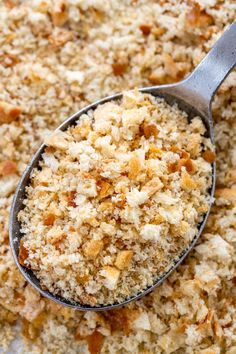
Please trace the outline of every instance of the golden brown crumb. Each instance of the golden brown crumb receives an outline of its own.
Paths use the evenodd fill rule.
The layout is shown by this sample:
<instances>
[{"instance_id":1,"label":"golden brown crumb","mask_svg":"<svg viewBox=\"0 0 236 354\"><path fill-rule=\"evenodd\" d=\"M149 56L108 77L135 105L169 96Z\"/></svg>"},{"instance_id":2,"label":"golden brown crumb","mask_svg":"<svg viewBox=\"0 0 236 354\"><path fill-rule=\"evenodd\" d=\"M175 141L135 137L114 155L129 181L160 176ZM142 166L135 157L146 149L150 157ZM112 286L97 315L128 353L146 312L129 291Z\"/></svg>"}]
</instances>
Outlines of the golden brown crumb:
<instances>
[{"instance_id":1,"label":"golden brown crumb","mask_svg":"<svg viewBox=\"0 0 236 354\"><path fill-rule=\"evenodd\" d=\"M120 252L119 252L116 259L115 264L115 266L121 270L128 266L131 260L133 255L133 251L125 250Z\"/></svg>"},{"instance_id":2,"label":"golden brown crumb","mask_svg":"<svg viewBox=\"0 0 236 354\"><path fill-rule=\"evenodd\" d=\"M216 156L214 152L210 150L207 150L203 152L202 156L204 159L205 160L210 163L213 163L215 161L216 157Z\"/></svg>"},{"instance_id":3,"label":"golden brown crumb","mask_svg":"<svg viewBox=\"0 0 236 354\"><path fill-rule=\"evenodd\" d=\"M231 202L235 202L236 200L236 189L230 188L218 188L220 189L216 189L215 196L219 198L223 198Z\"/></svg>"},{"instance_id":4,"label":"golden brown crumb","mask_svg":"<svg viewBox=\"0 0 236 354\"><path fill-rule=\"evenodd\" d=\"M68 206L71 206L75 208L76 206L75 200L76 192L77 191L72 191L68 194L70 195L67 197Z\"/></svg>"},{"instance_id":5,"label":"golden brown crumb","mask_svg":"<svg viewBox=\"0 0 236 354\"><path fill-rule=\"evenodd\" d=\"M28 250L25 248L23 240L21 238L19 248L19 253L18 258L19 262L22 266L26 266L25 263L25 262L28 258L29 254Z\"/></svg>"},{"instance_id":6,"label":"golden brown crumb","mask_svg":"<svg viewBox=\"0 0 236 354\"><path fill-rule=\"evenodd\" d=\"M25 338L31 340L31 341L36 339L39 335L39 330L33 326L33 324L26 319L23 319L22 324L22 333Z\"/></svg>"},{"instance_id":7,"label":"golden brown crumb","mask_svg":"<svg viewBox=\"0 0 236 354\"><path fill-rule=\"evenodd\" d=\"M161 156L163 153L163 151L154 144L150 144L149 153L149 158L156 158L161 157Z\"/></svg>"},{"instance_id":8,"label":"golden brown crumb","mask_svg":"<svg viewBox=\"0 0 236 354\"><path fill-rule=\"evenodd\" d=\"M170 54L165 53L164 56L164 66L166 74L168 75L174 80L178 79L179 70L175 62ZM181 77L180 75L179 80Z\"/></svg>"},{"instance_id":9,"label":"golden brown crumb","mask_svg":"<svg viewBox=\"0 0 236 354\"><path fill-rule=\"evenodd\" d=\"M112 184L111 184L108 182L104 180L100 180L96 182L98 183L97 184L99 189L99 197L102 199L108 197L108 196L113 194L113 188Z\"/></svg>"},{"instance_id":10,"label":"golden brown crumb","mask_svg":"<svg viewBox=\"0 0 236 354\"><path fill-rule=\"evenodd\" d=\"M86 243L84 247L84 252L85 256L89 259L95 259L97 256L102 250L104 245L102 240L91 240Z\"/></svg>"},{"instance_id":11,"label":"golden brown crumb","mask_svg":"<svg viewBox=\"0 0 236 354\"><path fill-rule=\"evenodd\" d=\"M159 178L157 177L150 179L150 181L149 181L143 186L142 191L147 192L148 196L150 196L150 197L156 193L159 189L160 191L163 186L163 185Z\"/></svg>"},{"instance_id":12,"label":"golden brown crumb","mask_svg":"<svg viewBox=\"0 0 236 354\"><path fill-rule=\"evenodd\" d=\"M102 202L100 205L99 209L101 212L108 211L113 212L111 211L115 208L114 207L113 203L109 202Z\"/></svg>"},{"instance_id":13,"label":"golden brown crumb","mask_svg":"<svg viewBox=\"0 0 236 354\"><path fill-rule=\"evenodd\" d=\"M56 216L54 214L50 213L45 217L44 221L44 225L48 226L52 226L54 223L56 219Z\"/></svg>"},{"instance_id":14,"label":"golden brown crumb","mask_svg":"<svg viewBox=\"0 0 236 354\"><path fill-rule=\"evenodd\" d=\"M191 174L197 171L194 164L192 160L188 158L187 159L183 158L180 158L176 163L172 163L168 165L168 168L171 173L179 171L181 171L181 168L184 167L185 167L187 172Z\"/></svg>"},{"instance_id":15,"label":"golden brown crumb","mask_svg":"<svg viewBox=\"0 0 236 354\"><path fill-rule=\"evenodd\" d=\"M132 156L130 160L129 161L129 172L128 177L131 179L135 179L139 174L141 170L141 166L140 159L136 156Z\"/></svg>"},{"instance_id":16,"label":"golden brown crumb","mask_svg":"<svg viewBox=\"0 0 236 354\"><path fill-rule=\"evenodd\" d=\"M193 180L188 173L184 171L183 173L182 171L182 186L183 188L188 190L191 189L196 189L197 187L197 185Z\"/></svg>"},{"instance_id":17,"label":"golden brown crumb","mask_svg":"<svg viewBox=\"0 0 236 354\"><path fill-rule=\"evenodd\" d=\"M143 34L143 35L148 36L151 32L151 27L152 29L151 25L145 24L143 24L139 26L139 28Z\"/></svg>"},{"instance_id":18,"label":"golden brown crumb","mask_svg":"<svg viewBox=\"0 0 236 354\"><path fill-rule=\"evenodd\" d=\"M119 63L117 62L112 64L112 69L115 76L120 76L122 75L126 72L127 68L127 64L125 63Z\"/></svg>"},{"instance_id":19,"label":"golden brown crumb","mask_svg":"<svg viewBox=\"0 0 236 354\"><path fill-rule=\"evenodd\" d=\"M53 24L56 26L63 26L66 22L68 19L68 14L66 2L64 0L60 0L56 2L53 8L51 13Z\"/></svg>"},{"instance_id":20,"label":"golden brown crumb","mask_svg":"<svg viewBox=\"0 0 236 354\"><path fill-rule=\"evenodd\" d=\"M185 167L188 173L192 174L196 172L196 168L194 164L192 159L186 159L184 162L183 166Z\"/></svg>"},{"instance_id":21,"label":"golden brown crumb","mask_svg":"<svg viewBox=\"0 0 236 354\"><path fill-rule=\"evenodd\" d=\"M125 335L127 335L131 332L132 328L132 324L134 320L138 317L139 312L135 309L131 309L126 307L122 307L124 308L108 311L103 314L106 321L110 324L111 330L112 333L121 331L125 333Z\"/></svg>"},{"instance_id":22,"label":"golden brown crumb","mask_svg":"<svg viewBox=\"0 0 236 354\"><path fill-rule=\"evenodd\" d=\"M170 150L175 153L179 154L180 157L184 159L188 159L190 156L190 154L186 151L182 149L181 149L175 145L173 145Z\"/></svg>"},{"instance_id":23,"label":"golden brown crumb","mask_svg":"<svg viewBox=\"0 0 236 354\"><path fill-rule=\"evenodd\" d=\"M9 160L5 160L5 161L0 162L0 176L5 176L13 174L17 172L17 164L13 161Z\"/></svg>"},{"instance_id":24,"label":"golden brown crumb","mask_svg":"<svg viewBox=\"0 0 236 354\"><path fill-rule=\"evenodd\" d=\"M97 305L97 301L96 297L93 296L88 294L83 294L79 296L79 301L83 304L93 306Z\"/></svg>"},{"instance_id":25,"label":"golden brown crumb","mask_svg":"<svg viewBox=\"0 0 236 354\"><path fill-rule=\"evenodd\" d=\"M187 12L186 17L187 24L192 27L205 27L212 24L213 22L213 17L206 12L205 10L201 10L200 6L198 3L194 3L194 4L191 9Z\"/></svg>"},{"instance_id":26,"label":"golden brown crumb","mask_svg":"<svg viewBox=\"0 0 236 354\"><path fill-rule=\"evenodd\" d=\"M21 108L10 104L3 101L0 101L0 124L9 123L10 123L17 119L22 111Z\"/></svg>"},{"instance_id":27,"label":"golden brown crumb","mask_svg":"<svg viewBox=\"0 0 236 354\"><path fill-rule=\"evenodd\" d=\"M0 55L0 64L4 66L6 68L10 68L14 66L18 63L20 62L20 60L17 55L12 54L8 53L6 54Z\"/></svg>"},{"instance_id":28,"label":"golden brown crumb","mask_svg":"<svg viewBox=\"0 0 236 354\"><path fill-rule=\"evenodd\" d=\"M87 138L89 133L91 133L91 125L90 123L85 121L86 122L82 122L82 124L75 126L73 132L76 136L78 134L83 138ZM96 138L95 136L94 138Z\"/></svg>"},{"instance_id":29,"label":"golden brown crumb","mask_svg":"<svg viewBox=\"0 0 236 354\"><path fill-rule=\"evenodd\" d=\"M157 137L158 135L158 131L159 133L157 126L155 124L151 123L144 123L142 127L144 135L146 139L150 138L152 136Z\"/></svg>"},{"instance_id":30,"label":"golden brown crumb","mask_svg":"<svg viewBox=\"0 0 236 354\"><path fill-rule=\"evenodd\" d=\"M81 336L79 332L77 334L76 332L75 338L78 340L84 340L87 342L89 351L90 354L99 354L102 348L104 340L104 336L98 331L96 329L93 333L87 336Z\"/></svg>"},{"instance_id":31,"label":"golden brown crumb","mask_svg":"<svg viewBox=\"0 0 236 354\"><path fill-rule=\"evenodd\" d=\"M16 5L15 1L13 0L5 0L3 1L6 6L10 9L14 8Z\"/></svg>"},{"instance_id":32,"label":"golden brown crumb","mask_svg":"<svg viewBox=\"0 0 236 354\"><path fill-rule=\"evenodd\" d=\"M79 284L86 284L89 279L89 276L87 275L82 275L78 274L77 276L76 274L76 279Z\"/></svg>"},{"instance_id":33,"label":"golden brown crumb","mask_svg":"<svg viewBox=\"0 0 236 354\"><path fill-rule=\"evenodd\" d=\"M86 337L86 340L88 344L88 349L89 347L90 354L96 354L100 353L101 350L103 345L104 340L104 336L99 332L98 331L94 331L92 334Z\"/></svg>"},{"instance_id":34,"label":"golden brown crumb","mask_svg":"<svg viewBox=\"0 0 236 354\"><path fill-rule=\"evenodd\" d=\"M49 42L51 43L53 47L58 48L56 47L61 47L66 43L74 39L74 33L71 31L66 30L64 29L60 29L60 30L55 33L54 33L48 37Z\"/></svg>"},{"instance_id":35,"label":"golden brown crumb","mask_svg":"<svg viewBox=\"0 0 236 354\"><path fill-rule=\"evenodd\" d=\"M155 85L156 83L156 85L161 84L163 84L163 76L155 72L152 72L149 76L148 78L150 82L151 83Z\"/></svg>"},{"instance_id":36,"label":"golden brown crumb","mask_svg":"<svg viewBox=\"0 0 236 354\"><path fill-rule=\"evenodd\" d=\"M227 174L227 181L235 183L233 182L236 182L236 168L232 168L231 170L230 168Z\"/></svg>"}]
</instances>

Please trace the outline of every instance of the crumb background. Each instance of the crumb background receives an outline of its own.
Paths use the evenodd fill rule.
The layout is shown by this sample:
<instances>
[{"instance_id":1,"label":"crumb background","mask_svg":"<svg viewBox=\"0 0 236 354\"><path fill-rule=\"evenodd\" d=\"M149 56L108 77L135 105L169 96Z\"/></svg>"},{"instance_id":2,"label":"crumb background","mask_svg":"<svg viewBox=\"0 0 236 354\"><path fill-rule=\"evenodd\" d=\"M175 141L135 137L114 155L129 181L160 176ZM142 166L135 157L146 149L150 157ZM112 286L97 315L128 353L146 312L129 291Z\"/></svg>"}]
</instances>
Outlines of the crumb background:
<instances>
[{"instance_id":1,"label":"crumb background","mask_svg":"<svg viewBox=\"0 0 236 354\"><path fill-rule=\"evenodd\" d=\"M185 261L162 286L142 300L123 309L105 313L82 313L61 307L40 297L24 280L15 267L11 254L8 239L8 222L10 205L17 182L32 154L46 135L67 117L88 103L112 93L135 87L178 81L190 72L204 56L224 30L226 26L236 19L236 4L234 0L218 0L180 1L172 0L150 1L113 0L23 1L6 0L0 2L0 138L0 340L5 349L15 336L14 329L15 323L19 323L26 353L167 353L234 354L236 350L235 261L236 223L236 71L232 72L220 89L213 106L216 133L218 178L215 203L207 226L198 244Z\"/></svg>"}]
</instances>

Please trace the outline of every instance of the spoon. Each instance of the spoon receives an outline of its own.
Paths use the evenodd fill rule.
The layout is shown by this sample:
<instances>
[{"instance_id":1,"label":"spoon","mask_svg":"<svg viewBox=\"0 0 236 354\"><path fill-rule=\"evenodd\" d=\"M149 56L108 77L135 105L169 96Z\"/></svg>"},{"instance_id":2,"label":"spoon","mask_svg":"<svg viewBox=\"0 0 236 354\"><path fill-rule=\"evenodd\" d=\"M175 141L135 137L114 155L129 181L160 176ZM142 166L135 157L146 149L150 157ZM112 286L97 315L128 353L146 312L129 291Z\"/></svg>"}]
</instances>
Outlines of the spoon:
<instances>
[{"instance_id":1,"label":"spoon","mask_svg":"<svg viewBox=\"0 0 236 354\"><path fill-rule=\"evenodd\" d=\"M141 92L164 98L171 105L177 103L178 107L187 113L190 121L194 117L199 116L202 118L207 130L206 134L214 145L214 137L211 105L214 94L220 85L236 64L236 20L225 32L206 56L190 75L185 79L178 83L168 85L148 87L140 89ZM30 175L33 169L38 166L39 162L42 158L42 154L46 146L43 144L36 153L27 167L20 181L15 194L10 213L10 244L14 259L19 269L27 281L44 296L60 304L84 311L93 310L99 311L113 309L122 306L147 294L160 284L184 259L193 247L202 233L208 217L214 194L216 174L216 170L215 163L212 164L212 184L209 193L210 197L209 204L209 208L202 222L198 227L198 233L186 249L180 255L171 268L159 277L152 286L150 286L140 293L127 299L121 303L116 303L109 305L91 306L78 303L73 303L59 296L54 295L48 291L41 288L39 281L31 270L27 269L19 264L18 257L20 240L23 236L20 231L21 226L17 217L20 210L24 207L23 203L26 193L26 187L30 182ZM122 92L105 98L91 104L77 112L62 123L56 130L66 130L68 126L73 125L79 119L81 115L86 113L90 110L94 110L97 106L106 102L122 98Z\"/></svg>"}]
</instances>

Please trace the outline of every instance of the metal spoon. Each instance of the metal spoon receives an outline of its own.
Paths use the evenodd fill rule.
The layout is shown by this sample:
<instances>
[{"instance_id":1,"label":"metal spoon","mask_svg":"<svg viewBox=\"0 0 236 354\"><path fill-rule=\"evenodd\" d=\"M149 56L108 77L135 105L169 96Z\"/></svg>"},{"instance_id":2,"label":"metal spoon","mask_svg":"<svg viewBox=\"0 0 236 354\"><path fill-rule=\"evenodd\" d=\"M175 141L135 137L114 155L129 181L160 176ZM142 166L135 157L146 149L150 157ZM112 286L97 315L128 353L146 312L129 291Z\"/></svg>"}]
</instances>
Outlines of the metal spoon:
<instances>
[{"instance_id":1,"label":"metal spoon","mask_svg":"<svg viewBox=\"0 0 236 354\"><path fill-rule=\"evenodd\" d=\"M212 120L211 103L214 95L219 86L236 64L236 20L225 32L206 56L193 72L184 81L170 85L156 86L140 89L141 92L163 97L170 104L177 103L180 109L186 111L190 120L196 116L200 116L203 120L207 129L207 134L214 145L213 121ZM27 167L20 181L15 194L10 214L10 243L14 259L20 271L29 283L44 296L60 304L81 310L107 310L116 308L138 299L147 294L160 284L184 259L193 247L201 234L206 223L209 213L213 198L215 186L216 172L215 163L212 164L212 185L209 193L211 197L208 211L205 215L203 222L198 227L199 232L194 238L189 246L180 254L178 259L175 263L169 270L156 280L154 284L135 296L128 298L124 302L92 307L78 303L73 303L59 296L55 296L49 292L41 288L39 281L31 270L27 269L19 264L18 257L20 240L23 236L20 231L21 226L17 217L19 212L23 207L26 186L30 183L30 175L33 168L37 167L45 148L44 143L39 149ZM70 117L57 128L61 130L66 130L68 126L73 125L79 118L83 114L95 109L99 105L112 100L116 100L122 98L122 92L100 100L84 108Z\"/></svg>"}]
</instances>

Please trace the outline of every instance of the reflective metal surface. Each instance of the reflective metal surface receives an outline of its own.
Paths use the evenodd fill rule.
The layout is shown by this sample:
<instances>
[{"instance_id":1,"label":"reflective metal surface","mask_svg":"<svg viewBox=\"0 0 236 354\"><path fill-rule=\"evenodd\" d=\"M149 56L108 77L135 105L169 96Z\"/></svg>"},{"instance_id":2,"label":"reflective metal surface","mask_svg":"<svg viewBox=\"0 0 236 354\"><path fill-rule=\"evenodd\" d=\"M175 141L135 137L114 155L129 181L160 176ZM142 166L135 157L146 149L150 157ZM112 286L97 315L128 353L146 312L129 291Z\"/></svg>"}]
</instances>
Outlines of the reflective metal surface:
<instances>
[{"instance_id":1,"label":"reflective metal surface","mask_svg":"<svg viewBox=\"0 0 236 354\"><path fill-rule=\"evenodd\" d=\"M211 108L212 99L218 87L236 64L236 20L223 35L195 70L184 80L176 84L150 87L140 89L141 92L147 93L164 98L169 104L177 103L180 109L186 111L190 120L197 115L202 118L207 129L207 135L214 144L214 138ZM21 272L28 282L44 296L60 304L84 311L94 310L99 311L112 309L122 306L147 294L160 284L184 259L194 246L202 232L208 217L214 194L216 174L215 163L212 164L212 185L209 191L210 196L209 209L198 229L198 233L194 238L187 249L182 252L169 269L157 279L154 284L135 296L128 298L126 301L105 306L97 306L93 307L77 303L73 303L42 289L38 280L31 270L27 269L18 263L19 243L22 236L20 229L20 224L17 218L18 213L23 207L23 201L25 197L25 187L30 183L30 175L33 168L37 167L45 148L44 143L36 153L27 167L20 181L16 191L12 205L10 216L10 243L14 259ZM105 98L94 103L84 108L70 117L57 128L61 130L66 130L68 126L73 125L79 119L81 115L92 109L93 110L100 104L113 100L121 99L122 94L117 94Z\"/></svg>"}]
</instances>

